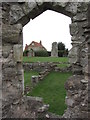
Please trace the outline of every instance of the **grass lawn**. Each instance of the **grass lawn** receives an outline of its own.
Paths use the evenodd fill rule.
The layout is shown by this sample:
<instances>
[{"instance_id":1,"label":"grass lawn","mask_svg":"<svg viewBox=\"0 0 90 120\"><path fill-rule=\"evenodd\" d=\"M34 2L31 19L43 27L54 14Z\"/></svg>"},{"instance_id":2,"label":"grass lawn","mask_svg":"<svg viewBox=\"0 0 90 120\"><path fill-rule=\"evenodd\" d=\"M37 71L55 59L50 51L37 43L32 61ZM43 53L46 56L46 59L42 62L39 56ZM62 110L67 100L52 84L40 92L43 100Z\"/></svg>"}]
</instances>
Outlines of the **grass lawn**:
<instances>
[{"instance_id":1,"label":"grass lawn","mask_svg":"<svg viewBox=\"0 0 90 120\"><path fill-rule=\"evenodd\" d=\"M29 85L27 86L31 86L31 76L36 75L40 74L39 73L35 71L24 71L24 86Z\"/></svg>"},{"instance_id":2,"label":"grass lawn","mask_svg":"<svg viewBox=\"0 0 90 120\"><path fill-rule=\"evenodd\" d=\"M23 62L68 62L68 57L23 57Z\"/></svg>"},{"instance_id":3,"label":"grass lawn","mask_svg":"<svg viewBox=\"0 0 90 120\"><path fill-rule=\"evenodd\" d=\"M62 73L56 72L52 72L46 76L43 81L39 82L37 86L35 86L35 87L32 91L32 92L27 95L30 96L35 96L42 97L45 103L50 105L49 111L56 114L61 115L63 114L65 109L67 108L65 104L66 89L65 91L64 86L64 85L66 81L68 78L69 77L73 74L69 73ZM25 80L27 75L28 78L27 73L25 73ZM30 75L29 77L29 85L30 83ZM28 82L24 83L26 84L27 83L28 85Z\"/></svg>"}]
</instances>

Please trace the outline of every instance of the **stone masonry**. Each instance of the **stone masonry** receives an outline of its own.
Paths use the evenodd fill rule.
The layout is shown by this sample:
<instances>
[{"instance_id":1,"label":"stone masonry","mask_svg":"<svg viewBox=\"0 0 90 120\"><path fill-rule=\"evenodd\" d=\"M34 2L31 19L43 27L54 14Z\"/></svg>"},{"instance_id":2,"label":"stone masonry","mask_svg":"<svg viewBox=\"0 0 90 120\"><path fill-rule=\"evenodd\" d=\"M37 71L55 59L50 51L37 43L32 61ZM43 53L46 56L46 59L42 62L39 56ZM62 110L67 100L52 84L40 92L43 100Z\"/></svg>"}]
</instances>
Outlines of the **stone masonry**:
<instances>
[{"instance_id":1,"label":"stone masonry","mask_svg":"<svg viewBox=\"0 0 90 120\"><path fill-rule=\"evenodd\" d=\"M58 57L58 47L57 42L53 42L52 44L51 57Z\"/></svg>"},{"instance_id":2,"label":"stone masonry","mask_svg":"<svg viewBox=\"0 0 90 120\"><path fill-rule=\"evenodd\" d=\"M70 33L72 37L72 49L70 50L69 57L69 61L73 67L74 75L66 81L65 87L67 91L66 101L67 107L67 108L63 116L65 118L88 118L88 115L90 115L90 107L88 110L89 103L90 105L90 100L88 100L88 94L90 89L88 89L88 84L90 80L90 7L89 0L88 1L88 2L57 2L54 0L50 0L46 2L45 1L47 0L30 0L33 2L26 2L22 1L24 2L4 2L0 5L0 21L2 17L2 25L1 22L2 28L2 36L0 34L0 38L2 37L2 44L0 41L0 63L2 60L2 74L0 74L0 76L2 75L2 87L2 117L5 118L35 118L39 117L36 110L37 106L43 107L42 106L39 102L34 101L34 104L33 102L29 97L23 96L24 86L24 78L22 62L23 39L23 37L22 28L31 20L29 19L33 19L45 11L50 9L71 17L72 22L70 26ZM46 112L43 112L44 116L46 116Z\"/></svg>"}]
</instances>

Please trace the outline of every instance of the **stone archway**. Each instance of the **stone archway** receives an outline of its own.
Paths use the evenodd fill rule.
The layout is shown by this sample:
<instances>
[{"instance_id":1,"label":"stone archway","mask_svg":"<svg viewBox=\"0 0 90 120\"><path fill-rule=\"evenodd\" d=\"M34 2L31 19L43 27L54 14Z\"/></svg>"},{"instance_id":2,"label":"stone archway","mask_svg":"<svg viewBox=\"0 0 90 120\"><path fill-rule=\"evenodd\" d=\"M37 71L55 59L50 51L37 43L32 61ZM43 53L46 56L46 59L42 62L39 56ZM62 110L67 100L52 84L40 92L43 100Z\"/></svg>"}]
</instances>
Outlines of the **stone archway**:
<instances>
[{"instance_id":1,"label":"stone archway","mask_svg":"<svg viewBox=\"0 0 90 120\"><path fill-rule=\"evenodd\" d=\"M87 22L88 3L70 2L38 2L35 1L31 2L26 2L2 3L2 60L3 58L2 65L2 99L3 97L2 104L2 114L3 118L24 118L29 117L27 118L34 117L38 117L38 113L35 108L34 111L31 111L32 104L34 104L33 102L31 103L30 99L26 97L23 96L23 70L22 66L23 50L22 44L23 40L22 35L22 27L28 22L29 22L30 18L34 18L46 10L50 9L64 14L72 18L72 22L70 26L70 33L72 36L72 43L73 47L70 52L69 56L69 60L73 67L74 76L71 77L67 82L65 86L67 90L67 95L66 102L68 107L63 117L68 118L84 118L88 117L88 96L87 91L88 93L88 88L87 79L84 78L84 74L86 70L84 69L88 64L87 52L86 39L85 32L88 21ZM37 107L40 101L38 100L36 105Z\"/></svg>"}]
</instances>

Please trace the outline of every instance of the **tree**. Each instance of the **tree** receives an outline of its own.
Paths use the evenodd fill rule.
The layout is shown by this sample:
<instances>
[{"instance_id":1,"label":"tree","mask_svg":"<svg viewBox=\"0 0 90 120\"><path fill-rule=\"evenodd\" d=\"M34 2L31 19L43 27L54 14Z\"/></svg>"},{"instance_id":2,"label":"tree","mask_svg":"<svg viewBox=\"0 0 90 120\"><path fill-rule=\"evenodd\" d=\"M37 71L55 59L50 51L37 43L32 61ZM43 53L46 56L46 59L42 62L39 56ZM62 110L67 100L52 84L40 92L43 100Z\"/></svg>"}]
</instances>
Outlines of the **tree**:
<instances>
[{"instance_id":1,"label":"tree","mask_svg":"<svg viewBox=\"0 0 90 120\"><path fill-rule=\"evenodd\" d=\"M68 52L69 52L67 48L66 50L66 56L68 56Z\"/></svg>"},{"instance_id":2,"label":"tree","mask_svg":"<svg viewBox=\"0 0 90 120\"><path fill-rule=\"evenodd\" d=\"M58 45L58 50L65 50L65 45L61 42L59 42Z\"/></svg>"},{"instance_id":3,"label":"tree","mask_svg":"<svg viewBox=\"0 0 90 120\"><path fill-rule=\"evenodd\" d=\"M24 56L28 56L28 52L30 52L28 50L24 50L23 55Z\"/></svg>"},{"instance_id":4,"label":"tree","mask_svg":"<svg viewBox=\"0 0 90 120\"><path fill-rule=\"evenodd\" d=\"M59 42L58 45L58 56L61 57L68 56L68 49L65 48L65 44L61 42Z\"/></svg>"}]
</instances>

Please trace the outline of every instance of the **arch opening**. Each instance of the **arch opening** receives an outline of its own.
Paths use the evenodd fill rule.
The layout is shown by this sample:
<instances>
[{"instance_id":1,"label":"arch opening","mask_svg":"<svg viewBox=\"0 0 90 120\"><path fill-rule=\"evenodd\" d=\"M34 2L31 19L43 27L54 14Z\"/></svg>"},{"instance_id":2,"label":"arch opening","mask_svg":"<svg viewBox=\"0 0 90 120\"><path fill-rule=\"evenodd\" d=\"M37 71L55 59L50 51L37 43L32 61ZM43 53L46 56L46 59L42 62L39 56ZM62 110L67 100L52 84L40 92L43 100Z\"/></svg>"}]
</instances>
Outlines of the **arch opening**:
<instances>
[{"instance_id":1,"label":"arch opening","mask_svg":"<svg viewBox=\"0 0 90 120\"><path fill-rule=\"evenodd\" d=\"M69 50L71 49L71 37L69 32L69 25L71 22L70 18L65 16L65 15L50 10L45 11L44 13L38 16L38 17L32 20L30 20L30 22L23 28L23 38L24 40L23 40L24 43L23 43L23 49L25 54L25 51L27 51L26 55L24 54L26 56L24 59L26 59L26 62L30 62L31 64L29 64L29 68L32 63L32 67L29 69L29 71L27 70L28 68L26 68L26 65L24 64L25 72L24 72L24 79L26 80L24 81L25 90L25 94L29 95L29 96L39 96L39 97L44 97L45 101L48 101L46 102L48 104L50 103L50 110L51 112L61 115L64 113L64 111L66 109L66 105L65 105L65 96L66 96L66 92L64 86L66 80L73 74L71 74L71 71L68 72L65 71L60 73L61 72L54 69L57 69L55 67L51 71L49 71L51 69L50 66L51 66L50 62L52 62L52 66L54 64L54 67L56 65L56 67L58 67L59 70L59 67L65 67L67 69L67 66L68 66L68 60L66 60L68 56L66 55L67 57L65 58L64 52L62 56L61 53L59 53L60 51L58 52L58 58L54 56L54 57L51 57L51 54L47 57L47 56L43 56L43 53L41 53L41 57L39 56L39 57L35 56L37 51L39 51L38 47L35 46L37 42L37 44L39 45L39 44L43 44L44 48L47 48L45 50L48 51L49 54L52 48L52 44L53 42L57 42L59 44L59 43L63 43L64 45L65 45L65 51L67 48ZM31 76L31 84L34 84L32 83L32 77L35 77L37 75L38 76L39 75L40 76L41 72L45 72L46 68L48 69L49 74L45 73L43 73L48 75L45 75L45 77L41 80L46 81L46 83L43 83L42 82L40 84L38 82L39 86L37 85L37 88L35 88L31 90L32 92L29 91L30 90L28 87L31 87L32 88L32 85L30 85L30 82L28 83L28 81L27 80L29 80ZM63 78L63 76L66 76L66 78L65 79L63 79L63 83L60 83L63 84L62 87L61 86L58 86L59 83L57 82L55 83L55 81L51 80L53 75L56 76L59 76L53 79L56 79L58 81L60 76L60 77L61 80ZM47 86L47 92L48 92L48 94L46 93L46 97L45 97L45 93L43 95L41 91L44 91L45 92L46 88L43 88L45 86L45 84L48 84L48 82L50 82L50 81L53 83L51 85L52 87L49 89L49 86ZM59 61L61 56L61 59L65 59L66 60L66 64L63 63L62 61L62 64L59 64L60 61ZM63 89L64 92L63 94L61 93L61 96L59 96L59 88ZM54 94L51 94L51 92L49 92L52 88L54 89ZM50 100L50 98L48 99L48 95L50 96L50 94L51 94L52 100ZM41 90L39 90L39 93L36 92L38 88L39 89L39 87L40 87ZM54 94L57 94L56 92L58 92L58 95L55 95L56 97L53 97ZM57 91L55 89L54 87L60 87L58 88ZM61 99L61 101L63 101L63 103L61 104L59 100ZM56 59L59 59L57 60L57 64L55 64ZM62 107L59 110L58 107L55 106L59 106L59 107ZM54 100L57 98L58 100L56 100L54 103ZM53 86L53 84L57 84L55 86ZM53 60L50 60L51 59L53 58ZM66 24L66 21L67 21L67 24ZM32 59L31 62L30 59ZM43 64L43 67L42 67L42 64ZM42 43L40 43L42 41ZM27 45L25 46L25 44ZM33 52L35 52L34 54ZM43 59L45 60L43 61ZM35 67L34 65L36 65ZM47 81L47 79L49 80ZM33 92L34 90L35 92ZM46 100L47 98L48 100ZM29 53L30 50L30 53ZM29 78L26 78L29 77ZM37 80L37 77L36 77ZM28 85L29 84L29 86Z\"/></svg>"}]
</instances>

